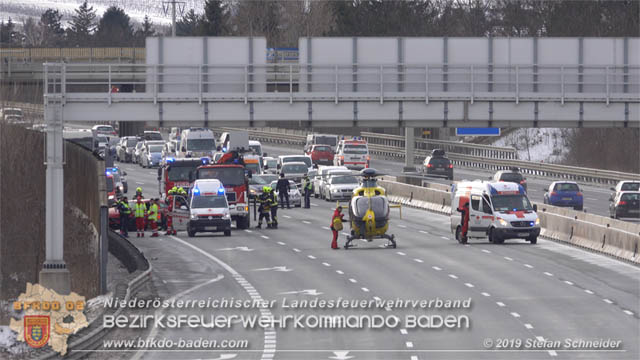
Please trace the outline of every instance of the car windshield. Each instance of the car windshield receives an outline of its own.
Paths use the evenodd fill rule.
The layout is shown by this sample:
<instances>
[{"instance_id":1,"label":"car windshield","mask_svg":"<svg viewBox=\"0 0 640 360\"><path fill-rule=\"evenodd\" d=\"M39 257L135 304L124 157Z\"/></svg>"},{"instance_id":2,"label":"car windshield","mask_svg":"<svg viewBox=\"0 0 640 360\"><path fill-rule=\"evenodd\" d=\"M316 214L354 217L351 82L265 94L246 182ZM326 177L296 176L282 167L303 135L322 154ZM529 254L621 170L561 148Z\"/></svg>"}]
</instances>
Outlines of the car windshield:
<instances>
[{"instance_id":1,"label":"car windshield","mask_svg":"<svg viewBox=\"0 0 640 360\"><path fill-rule=\"evenodd\" d=\"M306 156L292 156L290 157L286 157L282 159L283 163L294 162L303 162L308 166L306 167L311 167L312 165L312 159Z\"/></svg>"},{"instance_id":2,"label":"car windshield","mask_svg":"<svg viewBox=\"0 0 640 360\"><path fill-rule=\"evenodd\" d=\"M115 130L110 126L100 126L96 128L97 131L106 132L114 132Z\"/></svg>"},{"instance_id":3,"label":"car windshield","mask_svg":"<svg viewBox=\"0 0 640 360\"><path fill-rule=\"evenodd\" d=\"M636 191L640 190L640 182L635 183L629 182L625 183L624 182L621 186L621 191Z\"/></svg>"},{"instance_id":4,"label":"car windshield","mask_svg":"<svg viewBox=\"0 0 640 360\"><path fill-rule=\"evenodd\" d=\"M227 208L227 201L225 196L193 196L191 206L191 208Z\"/></svg>"},{"instance_id":5,"label":"car windshield","mask_svg":"<svg viewBox=\"0 0 640 360\"><path fill-rule=\"evenodd\" d=\"M277 160L275 159L271 159L273 160L268 160L266 161L266 165L270 168L276 168L277 166Z\"/></svg>"},{"instance_id":6,"label":"car windshield","mask_svg":"<svg viewBox=\"0 0 640 360\"><path fill-rule=\"evenodd\" d=\"M171 181L189 181L189 173L197 168L201 164L199 163L189 166L170 166L167 168L168 174L168 179Z\"/></svg>"},{"instance_id":7,"label":"car windshield","mask_svg":"<svg viewBox=\"0 0 640 360\"><path fill-rule=\"evenodd\" d=\"M432 157L429 162L431 164L437 166L448 166L450 162L449 159L440 157Z\"/></svg>"},{"instance_id":8,"label":"car windshield","mask_svg":"<svg viewBox=\"0 0 640 360\"><path fill-rule=\"evenodd\" d=\"M578 186L577 184L569 183L557 183L555 186L554 190L556 191L565 192L578 192L579 190Z\"/></svg>"},{"instance_id":9,"label":"car windshield","mask_svg":"<svg viewBox=\"0 0 640 360\"><path fill-rule=\"evenodd\" d=\"M305 165L301 164L286 164L282 166L282 170L281 171L286 174L289 173L301 174L302 173L307 173L308 169L309 168Z\"/></svg>"},{"instance_id":10,"label":"car windshield","mask_svg":"<svg viewBox=\"0 0 640 360\"><path fill-rule=\"evenodd\" d=\"M249 145L249 147L255 154L262 155L262 150L261 145Z\"/></svg>"},{"instance_id":11,"label":"car windshield","mask_svg":"<svg viewBox=\"0 0 640 360\"><path fill-rule=\"evenodd\" d=\"M127 139L126 146L128 147L132 147L136 146L137 142L138 143L137 139Z\"/></svg>"},{"instance_id":12,"label":"car windshield","mask_svg":"<svg viewBox=\"0 0 640 360\"><path fill-rule=\"evenodd\" d=\"M104 136L96 136L95 139L97 143L108 143L108 139Z\"/></svg>"},{"instance_id":13,"label":"car windshield","mask_svg":"<svg viewBox=\"0 0 640 360\"><path fill-rule=\"evenodd\" d=\"M143 138L146 140L163 140L161 134L157 132L146 132L143 134Z\"/></svg>"},{"instance_id":14,"label":"car windshield","mask_svg":"<svg viewBox=\"0 0 640 360\"><path fill-rule=\"evenodd\" d=\"M274 174L263 174L259 176L266 182L271 182L278 179L278 176Z\"/></svg>"},{"instance_id":15,"label":"car windshield","mask_svg":"<svg viewBox=\"0 0 640 360\"><path fill-rule=\"evenodd\" d=\"M328 146L315 146L313 149L313 151L324 152L330 152L331 150L332 149Z\"/></svg>"},{"instance_id":16,"label":"car windshield","mask_svg":"<svg viewBox=\"0 0 640 360\"><path fill-rule=\"evenodd\" d=\"M357 178L351 175L335 175L337 176L332 176L330 179L330 183L333 184L358 184L358 182Z\"/></svg>"},{"instance_id":17,"label":"car windshield","mask_svg":"<svg viewBox=\"0 0 640 360\"><path fill-rule=\"evenodd\" d=\"M521 194L515 194L513 195L496 195L492 196L492 201L495 211L516 211L531 210L533 209L531 204L526 196Z\"/></svg>"},{"instance_id":18,"label":"car windshield","mask_svg":"<svg viewBox=\"0 0 640 360\"><path fill-rule=\"evenodd\" d=\"M368 150L367 145L345 145L344 148L344 153L351 154L367 154Z\"/></svg>"},{"instance_id":19,"label":"car windshield","mask_svg":"<svg viewBox=\"0 0 640 360\"><path fill-rule=\"evenodd\" d=\"M152 145L154 146L149 146L149 152L152 153L158 153L162 151L162 146L160 145Z\"/></svg>"},{"instance_id":20,"label":"car windshield","mask_svg":"<svg viewBox=\"0 0 640 360\"><path fill-rule=\"evenodd\" d=\"M622 195L620 200L628 201L639 200L640 200L640 193L628 193Z\"/></svg>"},{"instance_id":21,"label":"car windshield","mask_svg":"<svg viewBox=\"0 0 640 360\"><path fill-rule=\"evenodd\" d=\"M249 180L249 184L252 185L265 185L269 183L259 175L253 175Z\"/></svg>"},{"instance_id":22,"label":"car windshield","mask_svg":"<svg viewBox=\"0 0 640 360\"><path fill-rule=\"evenodd\" d=\"M214 139L188 139L187 142L187 150L192 151L212 151L216 148Z\"/></svg>"},{"instance_id":23,"label":"car windshield","mask_svg":"<svg viewBox=\"0 0 640 360\"><path fill-rule=\"evenodd\" d=\"M316 136L315 139L315 143L318 144L323 144L331 146L336 146L336 137L334 136Z\"/></svg>"},{"instance_id":24,"label":"car windshield","mask_svg":"<svg viewBox=\"0 0 640 360\"><path fill-rule=\"evenodd\" d=\"M499 180L507 182L511 182L520 183L523 179L523 178L522 174L513 172L507 172L502 174Z\"/></svg>"},{"instance_id":25,"label":"car windshield","mask_svg":"<svg viewBox=\"0 0 640 360\"><path fill-rule=\"evenodd\" d=\"M254 174L258 173L260 171L260 167L258 163L245 163L245 168L249 170Z\"/></svg>"},{"instance_id":26,"label":"car windshield","mask_svg":"<svg viewBox=\"0 0 640 360\"><path fill-rule=\"evenodd\" d=\"M224 186L236 186L244 184L244 177L245 179L244 169L240 167L219 167L217 168L202 168L198 170L197 179L217 179L221 181Z\"/></svg>"}]
</instances>

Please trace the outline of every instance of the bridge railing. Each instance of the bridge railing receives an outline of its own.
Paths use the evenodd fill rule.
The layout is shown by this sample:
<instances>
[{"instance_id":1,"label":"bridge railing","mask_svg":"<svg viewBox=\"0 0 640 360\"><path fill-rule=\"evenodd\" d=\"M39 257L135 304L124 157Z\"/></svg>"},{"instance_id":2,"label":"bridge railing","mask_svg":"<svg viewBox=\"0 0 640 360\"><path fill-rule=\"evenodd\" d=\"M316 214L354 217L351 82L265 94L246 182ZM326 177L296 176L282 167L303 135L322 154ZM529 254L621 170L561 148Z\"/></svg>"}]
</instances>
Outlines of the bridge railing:
<instances>
[{"instance_id":1,"label":"bridge railing","mask_svg":"<svg viewBox=\"0 0 640 360\"><path fill-rule=\"evenodd\" d=\"M136 64L69 64L49 63L45 65L46 90L47 94L63 94L72 96L89 93L102 93L95 99L110 100L111 85L130 86L140 93L140 98L159 102L180 95L184 101L331 101L335 102L361 100L382 102L389 100L423 101L427 103L432 100L504 101L517 103L521 101L584 102L640 102L640 66L511 65L396 64L371 65L367 64L306 65L302 64L224 65L158 65ZM268 91L273 85L279 85L278 90Z\"/></svg>"}]
</instances>

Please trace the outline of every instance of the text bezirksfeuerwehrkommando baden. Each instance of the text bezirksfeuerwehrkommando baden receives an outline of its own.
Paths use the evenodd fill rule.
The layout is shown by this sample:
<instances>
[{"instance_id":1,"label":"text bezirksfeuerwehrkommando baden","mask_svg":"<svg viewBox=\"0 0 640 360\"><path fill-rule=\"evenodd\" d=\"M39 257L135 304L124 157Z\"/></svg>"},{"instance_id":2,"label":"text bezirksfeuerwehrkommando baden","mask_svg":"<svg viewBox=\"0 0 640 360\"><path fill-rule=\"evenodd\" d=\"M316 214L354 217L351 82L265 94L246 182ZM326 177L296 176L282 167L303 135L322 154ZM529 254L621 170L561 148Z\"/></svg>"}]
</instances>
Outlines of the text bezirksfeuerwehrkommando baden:
<instances>
[{"instance_id":1,"label":"text bezirksfeuerwehrkommando baden","mask_svg":"<svg viewBox=\"0 0 640 360\"><path fill-rule=\"evenodd\" d=\"M134 298L127 300L116 298L109 299L103 304L107 308L129 308L162 309L172 308L179 309L270 309L278 308L283 309L383 309L387 308L396 309L471 309L471 298L461 299L442 299L438 297L429 299L382 299L378 298L372 299L347 299L340 297L333 299L324 299L316 298L308 300L292 300L285 298L278 300L219 298L210 298L204 299L178 299L164 300L159 298L151 299L142 299Z\"/></svg>"}]
</instances>

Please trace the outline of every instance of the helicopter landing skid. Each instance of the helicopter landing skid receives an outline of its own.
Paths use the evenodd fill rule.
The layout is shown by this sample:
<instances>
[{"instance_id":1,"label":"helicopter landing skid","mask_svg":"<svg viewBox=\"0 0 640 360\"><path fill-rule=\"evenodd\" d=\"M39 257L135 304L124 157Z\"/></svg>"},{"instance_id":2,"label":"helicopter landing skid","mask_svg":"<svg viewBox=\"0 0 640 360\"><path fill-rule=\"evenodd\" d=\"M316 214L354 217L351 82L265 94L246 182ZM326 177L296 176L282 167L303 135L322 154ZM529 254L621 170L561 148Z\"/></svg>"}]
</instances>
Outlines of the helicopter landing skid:
<instances>
[{"instance_id":1,"label":"helicopter landing skid","mask_svg":"<svg viewBox=\"0 0 640 360\"><path fill-rule=\"evenodd\" d=\"M386 248L394 248L394 250L397 246L394 235L389 235L385 234L381 236L380 237L380 238L384 238L388 240L388 241L385 245ZM348 235L346 238L347 240L344 246L344 249L348 249L357 246L351 244L352 241L357 238L356 236Z\"/></svg>"}]
</instances>

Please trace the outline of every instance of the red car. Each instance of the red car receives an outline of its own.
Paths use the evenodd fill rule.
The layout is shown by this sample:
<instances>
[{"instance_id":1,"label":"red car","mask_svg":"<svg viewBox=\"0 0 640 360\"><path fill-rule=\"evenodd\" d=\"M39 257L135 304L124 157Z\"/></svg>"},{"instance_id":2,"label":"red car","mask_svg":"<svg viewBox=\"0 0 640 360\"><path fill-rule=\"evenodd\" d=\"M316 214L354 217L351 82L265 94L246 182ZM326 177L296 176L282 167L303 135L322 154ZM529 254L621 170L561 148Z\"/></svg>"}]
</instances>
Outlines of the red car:
<instances>
[{"instance_id":1,"label":"red car","mask_svg":"<svg viewBox=\"0 0 640 360\"><path fill-rule=\"evenodd\" d=\"M334 152L333 152L331 147L327 145L317 144L318 145L313 145L307 150L306 155L310 156L313 164L324 165L333 165L334 156Z\"/></svg>"},{"instance_id":2,"label":"red car","mask_svg":"<svg viewBox=\"0 0 640 360\"><path fill-rule=\"evenodd\" d=\"M117 207L109 207L108 217L109 223L109 227L115 230L120 230L120 216ZM158 202L159 211L161 218L159 229L166 230L166 217L168 210L168 206L162 201ZM130 199L129 206L131 210L128 228L129 231L136 231L135 216L135 205L136 201ZM150 229L150 227L148 224L148 216L145 216L145 230ZM143 199L142 201L147 207L147 212L149 205L149 199Z\"/></svg>"}]
</instances>

